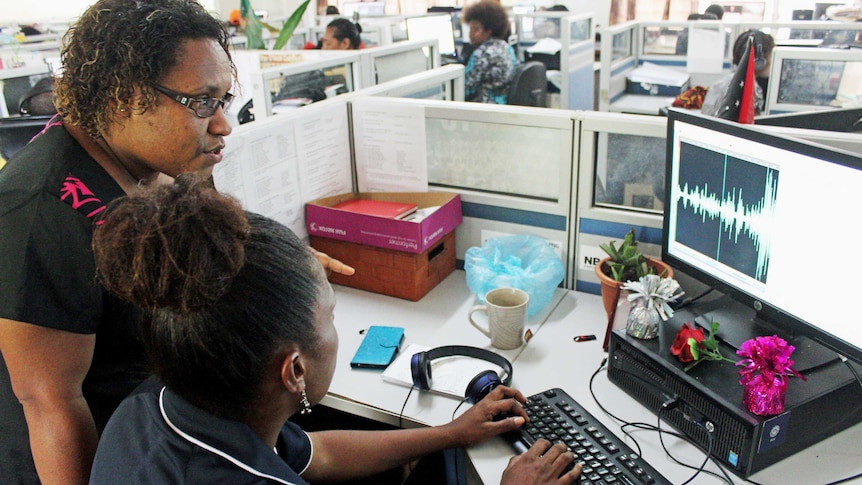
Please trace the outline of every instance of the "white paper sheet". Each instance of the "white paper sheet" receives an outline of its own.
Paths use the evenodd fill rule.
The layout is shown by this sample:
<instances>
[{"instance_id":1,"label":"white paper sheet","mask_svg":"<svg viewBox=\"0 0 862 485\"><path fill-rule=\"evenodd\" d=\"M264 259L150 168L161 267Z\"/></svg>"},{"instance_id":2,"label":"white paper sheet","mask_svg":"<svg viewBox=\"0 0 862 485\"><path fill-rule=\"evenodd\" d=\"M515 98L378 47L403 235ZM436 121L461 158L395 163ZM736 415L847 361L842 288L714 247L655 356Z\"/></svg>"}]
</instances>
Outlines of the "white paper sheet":
<instances>
[{"instance_id":1,"label":"white paper sheet","mask_svg":"<svg viewBox=\"0 0 862 485\"><path fill-rule=\"evenodd\" d=\"M687 58L687 71L690 73L721 73L723 70L723 66L725 47L725 32L721 30L710 29L694 27L689 27L689 33Z\"/></svg>"},{"instance_id":2,"label":"white paper sheet","mask_svg":"<svg viewBox=\"0 0 862 485\"><path fill-rule=\"evenodd\" d=\"M241 200L245 209L270 217L288 227L303 239L307 234L304 221L304 203L318 198L352 191L352 185L346 104L337 103L323 109L311 106L298 110L296 115L283 115L242 126L227 138L223 161L215 166L213 176L217 189Z\"/></svg>"},{"instance_id":3,"label":"white paper sheet","mask_svg":"<svg viewBox=\"0 0 862 485\"><path fill-rule=\"evenodd\" d=\"M464 399L467 387L475 376L486 370L492 370L500 374L503 370L494 364L484 360L463 356L455 356L433 360L431 367L431 392L459 399ZM384 381L408 387L413 387L411 367L411 358L416 353L428 350L430 348L414 343L410 343L404 347L396 358L381 375Z\"/></svg>"},{"instance_id":4,"label":"white paper sheet","mask_svg":"<svg viewBox=\"0 0 862 485\"><path fill-rule=\"evenodd\" d=\"M358 99L353 102L354 151L356 160L358 187L360 192L424 192L428 190L428 179L424 107L420 106L387 103L380 99Z\"/></svg>"}]
</instances>

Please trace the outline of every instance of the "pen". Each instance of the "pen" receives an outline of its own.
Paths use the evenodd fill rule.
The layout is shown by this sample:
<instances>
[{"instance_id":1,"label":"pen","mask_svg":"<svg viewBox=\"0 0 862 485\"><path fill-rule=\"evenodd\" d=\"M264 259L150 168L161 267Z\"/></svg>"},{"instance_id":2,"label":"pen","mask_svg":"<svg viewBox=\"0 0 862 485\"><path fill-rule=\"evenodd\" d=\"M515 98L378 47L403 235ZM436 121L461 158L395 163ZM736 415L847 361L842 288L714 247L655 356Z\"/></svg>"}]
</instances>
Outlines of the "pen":
<instances>
[{"instance_id":1,"label":"pen","mask_svg":"<svg viewBox=\"0 0 862 485\"><path fill-rule=\"evenodd\" d=\"M591 334L592 335L584 335L576 336L572 339L576 342L583 342L596 340L596 336Z\"/></svg>"}]
</instances>

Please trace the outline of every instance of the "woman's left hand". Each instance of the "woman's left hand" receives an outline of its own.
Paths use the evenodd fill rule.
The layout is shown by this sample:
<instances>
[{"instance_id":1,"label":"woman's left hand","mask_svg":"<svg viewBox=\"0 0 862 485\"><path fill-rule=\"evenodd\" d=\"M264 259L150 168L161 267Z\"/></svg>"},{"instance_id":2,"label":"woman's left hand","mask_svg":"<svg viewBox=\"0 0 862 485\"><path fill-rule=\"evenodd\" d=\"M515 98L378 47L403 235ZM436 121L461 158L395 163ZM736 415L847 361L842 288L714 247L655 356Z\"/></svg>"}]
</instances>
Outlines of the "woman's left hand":
<instances>
[{"instance_id":1,"label":"woman's left hand","mask_svg":"<svg viewBox=\"0 0 862 485\"><path fill-rule=\"evenodd\" d=\"M527 420L527 415L522 405L526 403L526 398L521 392L515 389L500 385L494 389L484 398L463 414L446 426L450 427L455 436L459 436L463 441L461 446L467 447L477 444L497 435L520 428Z\"/></svg>"}]
</instances>

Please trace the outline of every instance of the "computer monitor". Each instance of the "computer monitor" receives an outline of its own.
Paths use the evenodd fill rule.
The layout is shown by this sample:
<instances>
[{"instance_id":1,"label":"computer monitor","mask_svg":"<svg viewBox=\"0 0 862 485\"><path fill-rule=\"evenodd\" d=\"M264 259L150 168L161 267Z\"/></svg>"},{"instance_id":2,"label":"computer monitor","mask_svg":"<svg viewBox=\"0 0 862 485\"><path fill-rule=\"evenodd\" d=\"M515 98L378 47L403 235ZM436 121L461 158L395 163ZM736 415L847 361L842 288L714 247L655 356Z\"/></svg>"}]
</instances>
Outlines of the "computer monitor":
<instances>
[{"instance_id":1,"label":"computer monitor","mask_svg":"<svg viewBox=\"0 0 862 485\"><path fill-rule=\"evenodd\" d=\"M461 38L462 32L461 18L462 12L462 6L432 6L427 8L427 13L432 14L445 14L450 15L453 27L454 35L456 39Z\"/></svg>"},{"instance_id":2,"label":"computer monitor","mask_svg":"<svg viewBox=\"0 0 862 485\"><path fill-rule=\"evenodd\" d=\"M450 15L426 15L428 16L408 17L406 20L408 40L417 40L436 39L442 56L457 56L457 51L455 45L454 31Z\"/></svg>"},{"instance_id":3,"label":"computer monitor","mask_svg":"<svg viewBox=\"0 0 862 485\"><path fill-rule=\"evenodd\" d=\"M828 109L846 106L857 106L862 98L862 50L852 49L841 49L777 47L773 52L770 70L769 84L766 96L766 114L771 114Z\"/></svg>"},{"instance_id":4,"label":"computer monitor","mask_svg":"<svg viewBox=\"0 0 862 485\"><path fill-rule=\"evenodd\" d=\"M862 155L771 133L764 129L670 109L668 117L665 218L663 228L662 259L676 269L725 294L710 314L721 325L719 336L736 348L748 338L777 334L796 347L813 366L839 360L840 354L862 364L862 325L855 325L852 263L842 263L841 249L851 247L858 238L859 228L852 214L858 203L858 191L862 184Z\"/></svg>"}]
</instances>

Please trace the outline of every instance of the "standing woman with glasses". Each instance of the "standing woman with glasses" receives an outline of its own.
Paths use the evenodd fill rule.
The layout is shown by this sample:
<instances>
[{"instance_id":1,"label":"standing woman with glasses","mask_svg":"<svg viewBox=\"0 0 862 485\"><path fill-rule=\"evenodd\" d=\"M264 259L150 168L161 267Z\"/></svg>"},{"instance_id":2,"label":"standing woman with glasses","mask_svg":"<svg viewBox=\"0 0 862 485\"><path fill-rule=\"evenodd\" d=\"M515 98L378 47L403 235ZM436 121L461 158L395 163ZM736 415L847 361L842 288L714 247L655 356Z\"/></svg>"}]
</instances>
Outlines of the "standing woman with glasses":
<instances>
[{"instance_id":1,"label":"standing woman with glasses","mask_svg":"<svg viewBox=\"0 0 862 485\"><path fill-rule=\"evenodd\" d=\"M229 51L230 39L221 22L195 2L183 0L102 0L91 6L67 32L62 53L63 75L54 81L58 114L34 140L15 155L0 173L0 350L0 483L87 483L99 434L117 405L150 374L138 335L138 312L110 296L96 283L91 238L95 222L108 202L133 192L140 186L167 182L181 173L196 172L207 178L220 159L231 127L226 114L236 73Z\"/></svg>"},{"instance_id":2,"label":"standing woman with glasses","mask_svg":"<svg viewBox=\"0 0 862 485\"><path fill-rule=\"evenodd\" d=\"M0 439L0 484L87 483L100 431L118 404L150 374L139 338L139 312L112 297L96 282L91 240L94 225L108 202L136 191L139 186L169 183L179 174L193 172L209 180L214 165L220 161L231 126L226 115L235 78L229 36L221 22L193 0L100 0L90 7L67 32L62 53L63 75L54 82L58 115L0 171ZM317 254L329 269L349 273L353 270Z\"/></svg>"}]
</instances>

